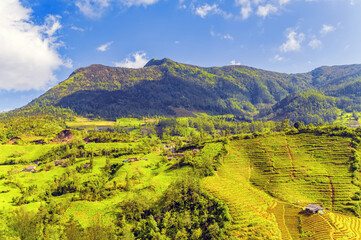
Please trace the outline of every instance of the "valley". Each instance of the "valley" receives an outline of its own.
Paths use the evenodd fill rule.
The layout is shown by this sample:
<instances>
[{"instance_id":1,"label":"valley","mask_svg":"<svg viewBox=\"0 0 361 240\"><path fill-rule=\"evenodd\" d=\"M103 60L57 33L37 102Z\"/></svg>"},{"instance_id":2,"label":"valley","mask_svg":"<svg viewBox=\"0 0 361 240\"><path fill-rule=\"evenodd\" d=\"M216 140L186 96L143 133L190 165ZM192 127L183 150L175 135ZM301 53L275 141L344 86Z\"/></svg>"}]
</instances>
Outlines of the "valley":
<instances>
[{"instance_id":1,"label":"valley","mask_svg":"<svg viewBox=\"0 0 361 240\"><path fill-rule=\"evenodd\" d=\"M68 238L74 231L83 236L91 238L93 229L112 229L100 236L107 238L143 239L148 237L166 239L183 233L185 238L202 239L212 236L219 239L358 239L361 231L360 208L360 172L358 168L360 135L359 130L336 125L291 127L287 122L277 123L251 123L231 122L232 116L215 116L200 115L196 117L145 119L126 118L113 122L80 118L67 123L67 134L63 131L52 139L42 136L19 135L19 139L0 146L0 203L3 216L2 237L19 236L22 240L20 228L11 224L21 218L21 229L29 229L25 226L36 226L36 236L47 239L47 233L60 239ZM161 204L176 201L182 193L172 188L176 185L194 192L183 196L191 202L180 208L176 205L163 209ZM214 206L205 211L219 209L217 215L189 215L186 209L203 208L198 203ZM321 204L325 209L323 213L310 214L303 210L310 203ZM192 221L174 224L173 220L186 215ZM169 214L175 214L172 221L163 222ZM33 139L42 140L42 144L33 143ZM218 226L210 232L209 224ZM153 221L153 228L148 228L149 221ZM26 170L33 165L34 169Z\"/></svg>"}]
</instances>

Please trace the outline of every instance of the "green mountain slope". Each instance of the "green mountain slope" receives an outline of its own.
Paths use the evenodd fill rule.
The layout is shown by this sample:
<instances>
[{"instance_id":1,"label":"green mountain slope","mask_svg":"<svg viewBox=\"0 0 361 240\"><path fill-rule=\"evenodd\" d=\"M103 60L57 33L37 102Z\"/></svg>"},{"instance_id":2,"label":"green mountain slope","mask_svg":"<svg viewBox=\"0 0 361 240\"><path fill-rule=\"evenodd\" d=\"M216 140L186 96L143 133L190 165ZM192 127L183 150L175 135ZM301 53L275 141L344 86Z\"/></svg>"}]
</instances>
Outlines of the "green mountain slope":
<instances>
[{"instance_id":1,"label":"green mountain slope","mask_svg":"<svg viewBox=\"0 0 361 240\"><path fill-rule=\"evenodd\" d=\"M177 63L168 59L161 60L151 60L144 68L136 69L119 68L94 65L76 70L69 78L30 103L29 106L36 105L44 106L51 105L73 109L77 114L92 116L98 116L110 118L133 115L133 116L156 115L175 115L173 108L184 108L191 111L202 111L212 114L220 114L231 113L239 115L244 115L256 112L259 104L274 104L289 94L309 89L310 76L306 74L286 74L271 72L243 66L233 66L206 68Z\"/></svg>"},{"instance_id":2,"label":"green mountain slope","mask_svg":"<svg viewBox=\"0 0 361 240\"><path fill-rule=\"evenodd\" d=\"M291 94L286 97L269 109L260 114L274 120L290 119L293 122L300 121L306 124L315 123L332 122L336 120L338 116L341 111L337 105L338 102L336 98L332 97L326 96L314 90L304 92L295 94Z\"/></svg>"},{"instance_id":3,"label":"green mountain slope","mask_svg":"<svg viewBox=\"0 0 361 240\"><path fill-rule=\"evenodd\" d=\"M31 102L24 108L51 106L70 109L80 115L88 117L100 117L112 119L129 116L150 116L159 115L176 116L179 109L190 111L205 112L209 114L233 114L251 119L255 116L263 118L268 113L267 119L287 117L307 123L334 120L338 109L349 111L360 110L361 99L358 93L361 85L361 65L351 65L327 67L321 67L307 73L295 74L287 74L274 72L243 66L236 66L214 67L207 68L178 63L168 59L157 60L153 59L142 68L136 69L110 67L99 65L93 65L73 71L70 77ZM302 104L303 110L314 116L304 119L299 117L300 109L296 107L289 107L295 102L295 93L300 93L311 90L316 90L325 95L334 97L337 99L326 98L316 94L297 95L297 102ZM258 115L259 111L274 105L271 111L264 111ZM337 101L337 106L332 101Z\"/></svg>"}]
</instances>

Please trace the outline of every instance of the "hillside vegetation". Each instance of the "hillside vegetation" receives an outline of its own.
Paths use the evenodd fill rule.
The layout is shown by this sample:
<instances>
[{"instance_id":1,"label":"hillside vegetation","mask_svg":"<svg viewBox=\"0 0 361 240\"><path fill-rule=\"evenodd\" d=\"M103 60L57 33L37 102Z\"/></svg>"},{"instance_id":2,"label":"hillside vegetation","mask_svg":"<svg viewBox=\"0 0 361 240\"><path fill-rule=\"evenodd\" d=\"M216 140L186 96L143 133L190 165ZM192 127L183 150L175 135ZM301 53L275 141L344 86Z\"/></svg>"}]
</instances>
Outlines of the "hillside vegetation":
<instances>
[{"instance_id":1,"label":"hillside vegetation","mask_svg":"<svg viewBox=\"0 0 361 240\"><path fill-rule=\"evenodd\" d=\"M246 120L269 119L282 119L289 118L293 121L300 121L306 124L315 123L332 122L343 112L361 111L361 99L358 93L361 70L361 65L350 65L318 68L308 73L296 74L287 74L274 72L243 66L208 67L208 68L178 63L168 59L158 60L152 59L143 68L135 69L111 67L100 65L93 65L75 70L68 78L16 112L27 112L33 108L48 106L71 110L76 114L85 117L115 119L120 117L189 116L193 113L202 112L213 115L224 114L234 114ZM303 109L296 105L304 105Z\"/></svg>"},{"instance_id":2,"label":"hillside vegetation","mask_svg":"<svg viewBox=\"0 0 361 240\"><path fill-rule=\"evenodd\" d=\"M62 128L37 134L30 132L16 135L16 139L5 141L0 146L0 203L1 215L0 236L5 239L305 239L360 239L361 225L360 155L361 128L351 129L341 125L304 126L297 121L293 127L287 119L281 122L239 122L237 117L231 115L213 116L199 114L195 117L167 118L122 118L115 122L77 118L64 122L68 129ZM322 204L326 210L321 214L308 214L303 208L311 203ZM13 129L21 128L18 122L12 122Z\"/></svg>"}]
</instances>

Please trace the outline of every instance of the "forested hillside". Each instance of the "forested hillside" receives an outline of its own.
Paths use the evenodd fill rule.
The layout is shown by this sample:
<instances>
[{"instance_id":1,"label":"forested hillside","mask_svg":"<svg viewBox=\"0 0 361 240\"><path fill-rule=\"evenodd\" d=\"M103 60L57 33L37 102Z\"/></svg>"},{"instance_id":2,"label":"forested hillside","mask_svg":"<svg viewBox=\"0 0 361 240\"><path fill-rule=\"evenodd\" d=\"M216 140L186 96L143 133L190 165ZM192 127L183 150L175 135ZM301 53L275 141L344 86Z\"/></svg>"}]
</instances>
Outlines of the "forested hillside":
<instances>
[{"instance_id":1,"label":"forested hillside","mask_svg":"<svg viewBox=\"0 0 361 240\"><path fill-rule=\"evenodd\" d=\"M221 114L234 114L247 121L262 119L282 119L289 118L294 121L300 121L304 123L313 123L334 122L342 113L361 111L361 98L359 92L361 77L361 65L351 65L327 67L321 67L307 73L295 74L287 74L268 71L239 65L207 68L178 63L168 59L158 60L152 59L143 68L137 69L110 67L99 65L93 65L74 71L69 78L48 91L24 107L15 111L16 115L22 112L31 112L33 108L48 106L70 110L81 116L114 120L119 117L170 116L188 116L195 112L203 112L214 115Z\"/></svg>"},{"instance_id":2,"label":"forested hillside","mask_svg":"<svg viewBox=\"0 0 361 240\"><path fill-rule=\"evenodd\" d=\"M98 65L94 65L76 70L69 78L30 103L29 106L37 105L42 106L52 105L71 109L80 115L111 118L129 116L177 115L173 108L183 108L189 111L202 111L211 114L226 114L231 113L243 116L256 113L258 108L270 104L274 104L285 97L290 93L297 92L309 89L310 76L306 74L291 75L278 73L242 66L234 66L206 68L177 63L168 59L152 60L143 68L139 69L116 68Z\"/></svg>"}]
</instances>

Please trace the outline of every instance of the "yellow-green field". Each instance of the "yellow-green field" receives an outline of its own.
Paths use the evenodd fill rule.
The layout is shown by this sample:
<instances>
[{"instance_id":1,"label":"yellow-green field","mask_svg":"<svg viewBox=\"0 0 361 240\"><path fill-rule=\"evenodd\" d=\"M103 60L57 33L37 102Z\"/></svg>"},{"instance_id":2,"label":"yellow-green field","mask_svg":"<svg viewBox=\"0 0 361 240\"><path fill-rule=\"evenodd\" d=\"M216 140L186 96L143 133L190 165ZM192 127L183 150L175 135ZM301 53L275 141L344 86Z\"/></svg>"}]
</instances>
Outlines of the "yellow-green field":
<instances>
[{"instance_id":1,"label":"yellow-green field","mask_svg":"<svg viewBox=\"0 0 361 240\"><path fill-rule=\"evenodd\" d=\"M233 218L233 225L229 230L230 234L238 238L246 239L360 239L361 227L361 219L341 213L346 212L347 204L351 202L351 198L360 188L352 184L352 178L349 161L351 153L350 138L319 136L311 134L299 134L287 136L279 135L231 141L228 155L223 160L223 165L215 175L204 179L203 186L210 192L227 203ZM302 212L304 207L311 203L321 204L326 208L325 215L309 215Z\"/></svg>"},{"instance_id":2,"label":"yellow-green field","mask_svg":"<svg viewBox=\"0 0 361 240\"><path fill-rule=\"evenodd\" d=\"M98 120L100 121L95 121L90 119L84 118L76 118L76 120L74 121L68 122L66 123L67 127L75 129L80 129L80 130L84 129L91 130L102 128L110 128L114 126L115 125L115 121L104 121Z\"/></svg>"}]
</instances>

